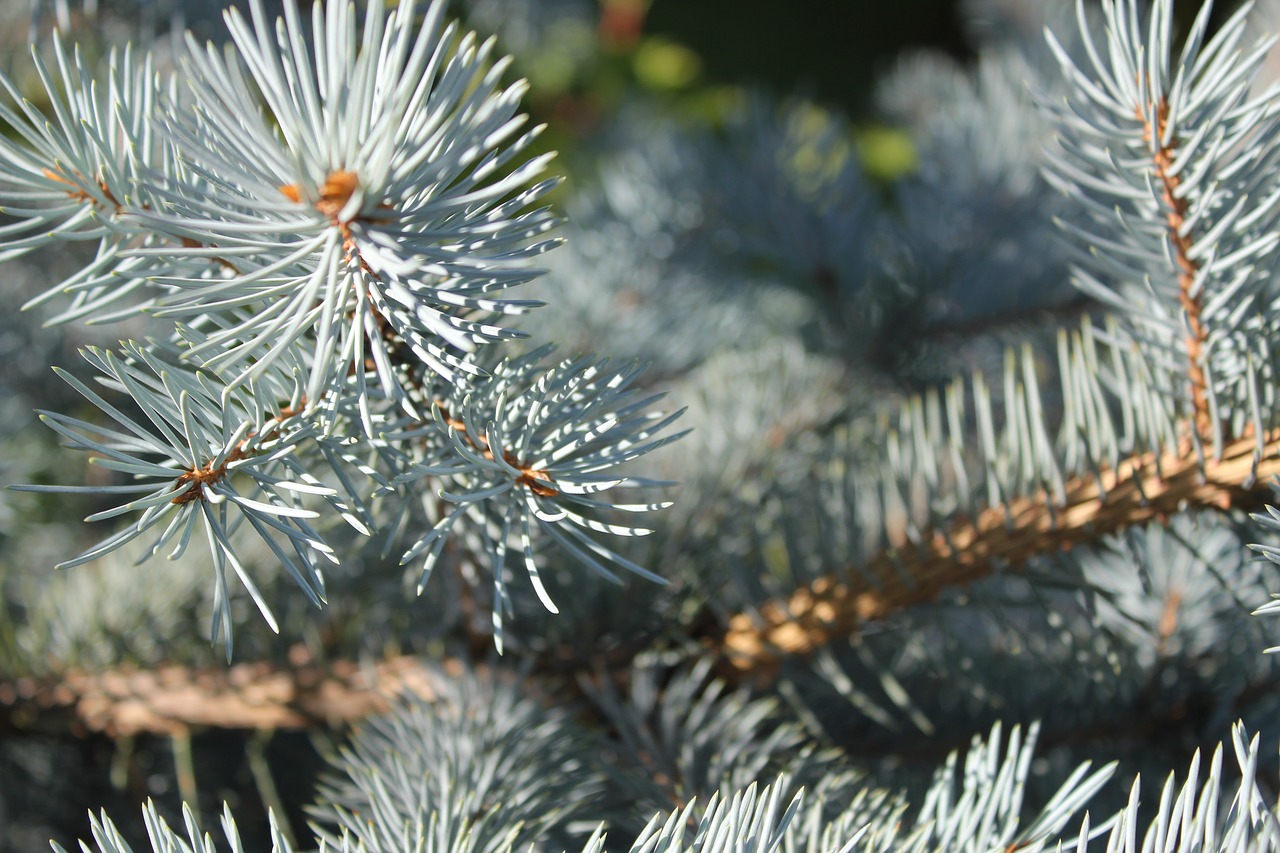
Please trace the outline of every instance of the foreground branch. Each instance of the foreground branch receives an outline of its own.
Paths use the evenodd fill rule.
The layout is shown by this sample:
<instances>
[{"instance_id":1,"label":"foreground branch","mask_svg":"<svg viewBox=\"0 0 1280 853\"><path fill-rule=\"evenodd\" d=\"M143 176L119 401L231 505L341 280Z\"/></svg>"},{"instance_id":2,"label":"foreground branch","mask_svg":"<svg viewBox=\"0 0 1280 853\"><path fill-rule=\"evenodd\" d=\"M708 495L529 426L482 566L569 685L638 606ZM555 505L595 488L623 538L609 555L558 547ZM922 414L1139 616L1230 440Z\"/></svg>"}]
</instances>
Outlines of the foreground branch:
<instances>
[{"instance_id":1,"label":"foreground branch","mask_svg":"<svg viewBox=\"0 0 1280 853\"><path fill-rule=\"evenodd\" d=\"M1263 506L1272 478L1280 474L1280 429L1265 435L1260 454L1257 438L1240 439L1226 446L1220 458L1201 463L1194 452L1164 454L1158 472L1153 453L1124 460L1117 469L1069 480L1062 505L1053 506L1044 494L1016 498L935 533L925 542L879 553L854 575L821 578L782 601L733 617L721 643L723 657L739 675L769 676L785 656L803 654L857 631L862 624L932 600L944 589L966 586L1000 570L1022 566L1028 561L1195 508L1252 510ZM197 728L286 729L341 725L388 710L391 699L405 692L432 696L432 675L416 658L404 656L365 666L344 660L321 666L300 653L288 666L257 662L201 671L166 665L156 669L100 673L70 672L44 681L31 677L0 683L0 729L95 732L116 736L140 733L181 734Z\"/></svg>"},{"instance_id":2,"label":"foreground branch","mask_svg":"<svg viewBox=\"0 0 1280 853\"><path fill-rule=\"evenodd\" d=\"M881 552L844 578L824 577L790 595L785 602L772 602L755 611L734 616L722 641L723 657L741 674L769 675L784 656L808 653L836 639L854 634L861 624L934 599L943 589L968 585L1004 568L1019 567L1031 559L1091 542L1101 537L1195 508L1256 509L1263 505L1272 478L1280 473L1280 430L1266 434L1261 455L1257 437L1242 438L1226 446L1220 458L1201 463L1194 451L1164 454L1157 470L1155 454L1147 453L1122 461L1117 470L1103 469L1098 477L1080 476L1067 482L1063 504L1054 507L1045 494L1011 499L1004 505L985 509L974 520L963 520L917 544Z\"/></svg>"}]
</instances>

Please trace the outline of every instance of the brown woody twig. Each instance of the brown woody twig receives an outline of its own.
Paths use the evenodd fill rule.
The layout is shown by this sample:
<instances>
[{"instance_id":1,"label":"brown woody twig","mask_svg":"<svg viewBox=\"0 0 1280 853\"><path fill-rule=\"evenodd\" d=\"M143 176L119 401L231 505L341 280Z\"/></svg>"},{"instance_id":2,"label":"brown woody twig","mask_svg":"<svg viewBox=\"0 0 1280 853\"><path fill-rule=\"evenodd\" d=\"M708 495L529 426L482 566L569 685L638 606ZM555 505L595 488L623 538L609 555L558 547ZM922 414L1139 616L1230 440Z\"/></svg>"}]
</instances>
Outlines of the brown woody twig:
<instances>
[{"instance_id":1,"label":"brown woody twig","mask_svg":"<svg viewBox=\"0 0 1280 853\"><path fill-rule=\"evenodd\" d=\"M1103 469L1099 477L1079 476L1067 482L1063 504L1052 507L1046 494L1014 498L1001 506L986 508L974 519L960 521L920 543L878 553L858 571L822 578L792 593L786 601L771 602L755 612L735 615L721 641L722 656L737 673L768 677L784 657L808 653L836 639L853 635L863 624L935 599L943 589L967 586L1005 567L1018 567L1035 557L1085 544L1098 538L1195 508L1250 509L1261 507L1273 477L1280 473L1280 429L1264 436L1265 452L1255 461L1258 443L1255 437L1240 438L1225 447L1220 458L1202 463L1191 449L1164 455L1158 470L1152 453L1126 459L1115 469Z\"/></svg>"}]
</instances>

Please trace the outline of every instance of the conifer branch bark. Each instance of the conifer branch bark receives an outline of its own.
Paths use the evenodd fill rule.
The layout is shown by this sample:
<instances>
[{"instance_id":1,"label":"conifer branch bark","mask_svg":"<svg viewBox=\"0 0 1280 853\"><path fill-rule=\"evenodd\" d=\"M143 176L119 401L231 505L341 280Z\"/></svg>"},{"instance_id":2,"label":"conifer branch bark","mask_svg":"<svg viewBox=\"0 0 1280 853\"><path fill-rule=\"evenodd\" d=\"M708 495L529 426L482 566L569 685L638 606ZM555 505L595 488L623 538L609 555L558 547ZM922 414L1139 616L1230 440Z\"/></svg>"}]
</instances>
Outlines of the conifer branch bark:
<instances>
[{"instance_id":1,"label":"conifer branch bark","mask_svg":"<svg viewBox=\"0 0 1280 853\"><path fill-rule=\"evenodd\" d=\"M925 541L879 552L863 566L823 578L755 611L733 616L721 641L722 658L740 675L768 678L785 656L807 654L832 641L855 634L863 624L935 599L942 590L966 586L1004 569L1021 567L1033 558L1084 545L1108 535L1194 509L1239 510L1260 508L1271 491L1269 483L1280 473L1280 429L1261 436L1246 436L1225 446L1220 457L1201 461L1193 450L1165 454L1158 461L1151 452L1126 459L1114 469L1102 468L1098 476L1078 476L1066 482L1065 499L1056 507L1045 493L1016 497L999 506L989 507L973 519L960 519L946 530L935 530Z\"/></svg>"},{"instance_id":2,"label":"conifer branch bark","mask_svg":"<svg viewBox=\"0 0 1280 853\"><path fill-rule=\"evenodd\" d=\"M431 674L417 657L406 655L368 664L345 660L321 664L303 654L293 654L287 666L262 662L201 669L168 664L151 669L123 668L106 672L73 671L49 678L26 677L0 683L0 729L81 734L95 732L117 737L139 734L180 735L204 728L266 730L340 726L391 709L394 698L409 692L428 699L436 693Z\"/></svg>"},{"instance_id":3,"label":"conifer branch bark","mask_svg":"<svg viewBox=\"0 0 1280 853\"><path fill-rule=\"evenodd\" d=\"M1196 290L1195 285L1201 264L1191 257L1194 244L1194 234L1186 225L1191 202L1179 191L1181 177L1176 168L1177 138L1166 139L1170 107L1166 96L1156 106L1154 127L1139 113L1139 119L1144 121L1144 140L1152 147L1153 172L1165 206L1168 235L1177 269L1179 302L1186 319L1186 334L1184 340L1188 361L1188 377L1194 429L1202 441L1209 441L1213 421L1208 402L1207 378L1201 361L1207 345L1208 333L1203 320L1203 289Z\"/></svg>"}]
</instances>

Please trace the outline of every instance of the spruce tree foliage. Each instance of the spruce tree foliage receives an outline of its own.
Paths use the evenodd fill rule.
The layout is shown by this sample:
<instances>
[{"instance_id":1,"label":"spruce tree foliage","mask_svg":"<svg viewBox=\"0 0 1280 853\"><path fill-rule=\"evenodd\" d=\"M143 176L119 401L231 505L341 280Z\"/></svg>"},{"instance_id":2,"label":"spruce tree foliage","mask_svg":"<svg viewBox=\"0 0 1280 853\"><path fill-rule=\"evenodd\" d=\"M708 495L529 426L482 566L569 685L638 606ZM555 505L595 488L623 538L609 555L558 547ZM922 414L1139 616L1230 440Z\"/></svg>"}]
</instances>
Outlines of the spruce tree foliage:
<instances>
[{"instance_id":1,"label":"spruce tree foliage","mask_svg":"<svg viewBox=\"0 0 1280 853\"><path fill-rule=\"evenodd\" d=\"M138 818L104 807L52 845L87 850L637 851L1278 850L1275 614L1279 558L1276 275L1280 236L1280 78L1270 68L1280 4L1185 10L1170 0L974 0L963 7L977 55L969 66L928 53L904 58L877 90L880 114L909 142L914 165L880 171L849 120L815 104L763 94L693 108L636 97L566 158L578 186L560 187L516 71L571 91L607 68L583 39L627 45L627 4L529 0L264 6L228 9L220 42L188 34L129 48L70 43L71 10L55 4L55 31L24 68L0 76L0 253L27 314L2 320L5 493L0 705L19 736L4 762L69 802L74 783L36 739L58 729L110 735L115 788L140 790L131 750L148 735L170 737L181 799L153 789ZM193 730L310 730L328 767L307 784L305 810L280 795L295 768L266 758L263 735L247 739L258 812L201 791ZM0 783L0 822L17 850L33 832L15 785Z\"/></svg>"},{"instance_id":2,"label":"spruce tree foliage","mask_svg":"<svg viewBox=\"0 0 1280 853\"><path fill-rule=\"evenodd\" d=\"M116 60L105 93L92 86L79 59L55 40L56 75L37 61L56 122L44 122L9 84L24 113L3 111L22 139L9 144L11 214L22 216L3 245L11 257L56 239L101 240L94 265L34 301L71 295L72 308L54 318L121 319L141 309L176 322L168 340L83 352L102 384L131 398L146 420L125 414L69 372L60 375L117 426L104 427L50 412L41 418L72 445L100 455L92 463L130 476L129 484L87 489L135 496L87 520L136 515L138 520L60 566L79 566L155 529L149 552L180 560L194 537L207 539L215 564L217 613L212 632L233 653L226 569L233 570L274 630L277 622L230 541L242 525L258 532L314 604L325 599L322 563L339 559L309 521L319 516L299 496L315 495L363 535L381 528L370 505L378 497L392 519L425 512L429 531L404 552L402 563L421 560L421 588L454 528L470 526L483 539L493 572L495 640L501 648L507 543L517 536L529 576L548 608L555 609L539 580L532 529L549 537L593 570L612 576L607 563L645 572L591 537L591 532L627 536L649 531L596 518L610 508L640 513L662 505L610 501L610 491L647 485L613 469L659 445L670 417L656 416L630 389L636 371L580 359L547 366L543 349L497 362L481 346L520 336L497 323L536 304L501 296L537 273L528 262L547 249L555 218L546 207L530 209L556 182L537 179L550 155L520 159L537 134L516 111L523 85L499 86L507 61L490 61L495 41L455 34L438 2L418 21L413 3L388 13L375 2L358 24L354 7L316 5L307 29L295 4L286 4L277 39L262 4L254 4L251 23L233 9L226 17L236 53L190 45L181 78L168 82L126 51ZM419 477L444 478L419 509ZM342 488L324 485L315 472L326 473Z\"/></svg>"}]
</instances>

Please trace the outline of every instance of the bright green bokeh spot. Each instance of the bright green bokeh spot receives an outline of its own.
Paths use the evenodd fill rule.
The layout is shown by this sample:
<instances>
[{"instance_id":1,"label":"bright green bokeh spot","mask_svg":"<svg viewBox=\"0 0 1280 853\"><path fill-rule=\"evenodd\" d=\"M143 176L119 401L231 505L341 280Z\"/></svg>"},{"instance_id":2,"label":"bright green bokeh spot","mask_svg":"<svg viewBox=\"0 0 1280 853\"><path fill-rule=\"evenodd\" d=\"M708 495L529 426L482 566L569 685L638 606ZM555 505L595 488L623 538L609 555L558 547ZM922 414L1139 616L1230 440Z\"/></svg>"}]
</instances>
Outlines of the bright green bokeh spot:
<instances>
[{"instance_id":1,"label":"bright green bokeh spot","mask_svg":"<svg viewBox=\"0 0 1280 853\"><path fill-rule=\"evenodd\" d=\"M658 90L674 90L684 88L696 80L701 70L701 60L693 51L679 44L657 36L651 36L644 39L637 48L632 59L634 72L638 81L647 88Z\"/></svg>"},{"instance_id":2,"label":"bright green bokeh spot","mask_svg":"<svg viewBox=\"0 0 1280 853\"><path fill-rule=\"evenodd\" d=\"M876 125L860 127L856 133L856 145L864 169L871 177L887 182L891 182L914 172L918 167L918 156L913 142L907 133L899 129Z\"/></svg>"}]
</instances>

